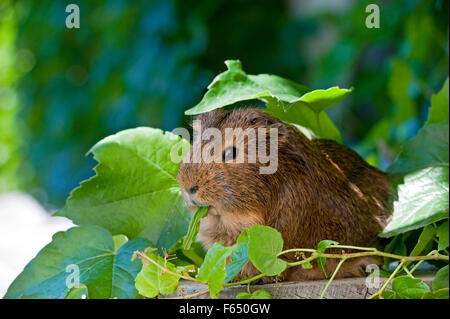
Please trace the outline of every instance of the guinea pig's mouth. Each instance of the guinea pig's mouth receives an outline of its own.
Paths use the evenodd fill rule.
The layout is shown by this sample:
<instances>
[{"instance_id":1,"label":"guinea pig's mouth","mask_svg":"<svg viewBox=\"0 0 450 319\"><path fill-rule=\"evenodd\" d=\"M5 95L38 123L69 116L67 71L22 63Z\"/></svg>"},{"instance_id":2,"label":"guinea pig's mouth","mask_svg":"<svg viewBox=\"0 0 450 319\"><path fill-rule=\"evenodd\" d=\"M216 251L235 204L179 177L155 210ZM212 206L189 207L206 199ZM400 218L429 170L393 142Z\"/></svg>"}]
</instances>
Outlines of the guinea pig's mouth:
<instances>
[{"instance_id":1,"label":"guinea pig's mouth","mask_svg":"<svg viewBox=\"0 0 450 319\"><path fill-rule=\"evenodd\" d=\"M182 192L186 204L190 210L194 211L198 208L203 207L208 207L210 211L214 207L211 205L200 201L196 198L192 198L195 196L189 196L186 192Z\"/></svg>"},{"instance_id":2,"label":"guinea pig's mouth","mask_svg":"<svg viewBox=\"0 0 450 319\"><path fill-rule=\"evenodd\" d=\"M192 202L193 206L200 207L212 207L209 205L203 204L195 200L192 200Z\"/></svg>"},{"instance_id":3,"label":"guinea pig's mouth","mask_svg":"<svg viewBox=\"0 0 450 319\"><path fill-rule=\"evenodd\" d=\"M211 206L200 202L197 200L190 198L189 198L187 202L187 205L190 207L194 207L192 208L199 207L209 207Z\"/></svg>"},{"instance_id":4,"label":"guinea pig's mouth","mask_svg":"<svg viewBox=\"0 0 450 319\"><path fill-rule=\"evenodd\" d=\"M189 205L189 207L194 213L197 208L206 207L208 208L208 213L213 215L217 215L217 213L214 207L215 206L203 204L195 201L192 202L193 205Z\"/></svg>"},{"instance_id":5,"label":"guinea pig's mouth","mask_svg":"<svg viewBox=\"0 0 450 319\"><path fill-rule=\"evenodd\" d=\"M213 208L213 206L211 205L204 204L199 202L195 200L191 200L188 204L189 208L194 209L202 207L206 207Z\"/></svg>"}]
</instances>

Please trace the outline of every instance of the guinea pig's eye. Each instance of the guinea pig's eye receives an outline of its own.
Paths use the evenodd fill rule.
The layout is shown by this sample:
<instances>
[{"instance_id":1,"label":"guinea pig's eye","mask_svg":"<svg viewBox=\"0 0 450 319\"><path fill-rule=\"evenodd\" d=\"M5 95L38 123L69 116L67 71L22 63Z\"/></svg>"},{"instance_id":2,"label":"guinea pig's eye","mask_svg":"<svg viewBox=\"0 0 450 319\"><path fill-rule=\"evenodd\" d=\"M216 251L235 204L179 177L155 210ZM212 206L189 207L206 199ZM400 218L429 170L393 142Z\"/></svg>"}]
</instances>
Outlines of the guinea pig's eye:
<instances>
[{"instance_id":1,"label":"guinea pig's eye","mask_svg":"<svg viewBox=\"0 0 450 319\"><path fill-rule=\"evenodd\" d=\"M223 153L223 160L226 161L234 159L237 157L238 151L234 146L230 146L225 149Z\"/></svg>"}]
</instances>

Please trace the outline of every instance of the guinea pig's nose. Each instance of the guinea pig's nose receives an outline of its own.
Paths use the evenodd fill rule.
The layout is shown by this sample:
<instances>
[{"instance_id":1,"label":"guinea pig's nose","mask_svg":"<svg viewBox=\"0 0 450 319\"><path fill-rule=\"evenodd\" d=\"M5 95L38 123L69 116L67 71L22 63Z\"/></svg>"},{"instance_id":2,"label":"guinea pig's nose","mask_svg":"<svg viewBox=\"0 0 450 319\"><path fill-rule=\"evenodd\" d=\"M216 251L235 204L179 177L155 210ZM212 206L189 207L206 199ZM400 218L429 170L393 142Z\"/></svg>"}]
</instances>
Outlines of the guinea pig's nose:
<instances>
[{"instance_id":1,"label":"guinea pig's nose","mask_svg":"<svg viewBox=\"0 0 450 319\"><path fill-rule=\"evenodd\" d=\"M198 186L194 186L190 188L188 189L190 190L188 190L190 194L194 194L198 191L199 187Z\"/></svg>"}]
</instances>

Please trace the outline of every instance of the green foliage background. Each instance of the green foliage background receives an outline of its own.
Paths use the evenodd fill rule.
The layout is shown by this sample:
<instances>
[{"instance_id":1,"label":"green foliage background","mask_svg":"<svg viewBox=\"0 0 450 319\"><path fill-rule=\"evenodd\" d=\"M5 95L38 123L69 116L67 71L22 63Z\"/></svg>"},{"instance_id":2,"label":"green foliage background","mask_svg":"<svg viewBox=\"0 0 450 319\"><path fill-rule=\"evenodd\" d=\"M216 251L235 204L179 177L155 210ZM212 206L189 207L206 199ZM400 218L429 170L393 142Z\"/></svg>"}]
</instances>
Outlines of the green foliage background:
<instances>
[{"instance_id":1,"label":"green foliage background","mask_svg":"<svg viewBox=\"0 0 450 319\"><path fill-rule=\"evenodd\" d=\"M217 242L206 254L199 243L193 242L201 213L190 224L191 233L183 240L190 214L184 204L175 178L179 163L168 160L173 145L181 145L184 153L189 145L174 134L161 131L186 125L190 115L233 104L265 103L267 112L314 135L342 141L355 149L371 163L394 174L396 186L393 219L379 236L392 238L379 255L385 257L385 271L389 269L391 259L401 260L391 275L393 292L385 291L386 283L373 298L448 298L448 1L394 1L381 4L381 29L365 28L367 2L289 1L262 4L256 1L211 1L202 3L154 0L129 3L124 1L81 2L81 29L69 30L64 27L66 3L21 1L4 1L0 6L0 192L20 188L32 193L51 210L60 207L70 190L74 188L63 209L56 215L67 217L80 226L54 235L52 242L42 249L10 286L6 298L79 298L82 294L94 298L114 298L153 297L174 292L180 278L207 283L211 297L217 297L223 287L238 284L230 282L249 259L261 273L245 283L265 275L278 275L287 267L301 266L309 269L314 258L322 269L326 261L325 249L332 246L370 251L375 249L340 245L332 240L323 240L309 259L290 263L279 259L283 246L282 236L274 229L258 225L243 231L235 244L227 248ZM440 269L432 283L433 291L411 273L425 260ZM65 281L68 265L79 265L82 285L71 289ZM271 295L263 291L249 292L239 298L267 298ZM290 79L316 90L305 94L308 88L285 79ZM338 270L339 265L321 295L323 296ZM93 158L81 159L88 149ZM173 263L168 263L167 256L178 256ZM198 272L196 277L186 277L189 271Z\"/></svg>"},{"instance_id":2,"label":"green foliage background","mask_svg":"<svg viewBox=\"0 0 450 319\"><path fill-rule=\"evenodd\" d=\"M431 94L439 90L448 74L449 51L448 40L448 1L341 1L337 7L321 1L292 1L214 0L205 1L177 0L128 1L122 0L98 1L77 1L81 11L81 29L65 29L65 7L70 1L31 0L11 1L0 2L0 192L20 188L30 192L49 208L60 208L71 190L82 180L93 175L94 159L81 157L100 139L123 129L143 125L169 130L188 123L184 111L196 104L215 75L224 70L223 60L239 57L249 74L272 73L315 88L326 88L337 85L356 89L339 107L331 108L328 113L342 134L343 142L351 146L373 164L384 169L392 162L400 144L415 135L426 119ZM381 29L367 29L364 24L367 14L364 9L368 3L379 3L381 18Z\"/></svg>"}]
</instances>

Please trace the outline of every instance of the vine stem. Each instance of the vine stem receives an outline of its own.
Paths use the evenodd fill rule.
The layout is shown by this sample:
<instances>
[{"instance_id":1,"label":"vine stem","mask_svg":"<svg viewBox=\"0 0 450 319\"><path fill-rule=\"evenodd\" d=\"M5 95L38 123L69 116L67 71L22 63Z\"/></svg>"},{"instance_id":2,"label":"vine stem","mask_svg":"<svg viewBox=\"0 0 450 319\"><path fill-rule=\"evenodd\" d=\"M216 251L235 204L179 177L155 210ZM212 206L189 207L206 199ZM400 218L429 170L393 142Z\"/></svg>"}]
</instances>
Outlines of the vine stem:
<instances>
[{"instance_id":1,"label":"vine stem","mask_svg":"<svg viewBox=\"0 0 450 319\"><path fill-rule=\"evenodd\" d=\"M171 271L166 267L162 266L145 254L139 251L135 251L134 253L138 255L141 259L144 259L150 262L165 272L166 272L174 276L188 280L197 282L206 284L205 283L205 282L193 277L181 275L177 273Z\"/></svg>"},{"instance_id":2,"label":"vine stem","mask_svg":"<svg viewBox=\"0 0 450 319\"><path fill-rule=\"evenodd\" d=\"M346 259L362 257L369 256L380 256L395 259L407 261L433 260L438 260L449 261L449 256L443 255L436 253L431 255L423 256L404 256L373 250L375 251L370 251L358 253L331 254L318 252L313 253L310 257L301 261L288 263L288 266L291 267L303 264L306 262L309 262L315 259L323 257L327 258L336 259L340 259L344 258Z\"/></svg>"},{"instance_id":3,"label":"vine stem","mask_svg":"<svg viewBox=\"0 0 450 319\"><path fill-rule=\"evenodd\" d=\"M341 259L334 272L332 276L327 283L327 284L323 290L321 294L320 299L323 299L325 295L325 294L334 278L342 265L346 260L344 257L343 259Z\"/></svg>"},{"instance_id":4,"label":"vine stem","mask_svg":"<svg viewBox=\"0 0 450 319\"><path fill-rule=\"evenodd\" d=\"M263 273L261 274L260 274L242 281L238 282L225 284L224 287L229 287L233 286L246 284L251 283L251 282L256 280L265 276L267 276L267 274Z\"/></svg>"},{"instance_id":5,"label":"vine stem","mask_svg":"<svg viewBox=\"0 0 450 319\"><path fill-rule=\"evenodd\" d=\"M415 273L413 272L426 260L422 260L418 262L410 271L411 274Z\"/></svg>"},{"instance_id":6,"label":"vine stem","mask_svg":"<svg viewBox=\"0 0 450 319\"><path fill-rule=\"evenodd\" d=\"M342 265L347 259L361 257L377 255L401 260L401 262L399 266L389 278L381 289L369 298L372 299L381 294L386 288L389 283L400 269L402 269L407 261L419 261L419 264L426 260L444 260L448 261L449 257L445 255L441 255L438 251L432 251L426 256L403 256L379 251L375 248L369 248L349 246L340 245L336 245L331 248L341 248L365 250L365 252L358 253L336 254L329 254L316 251L309 257L303 260L297 262L287 263L288 268L308 263L318 258L324 257L327 258L341 259L334 272L321 294L321 299L323 298L328 288ZM290 250L284 251L278 255L280 255L284 253L296 251L303 251L301 250L292 249ZM418 265L416 265L411 271L407 271L409 276L413 277L412 274Z\"/></svg>"},{"instance_id":7,"label":"vine stem","mask_svg":"<svg viewBox=\"0 0 450 319\"><path fill-rule=\"evenodd\" d=\"M368 251L377 251L377 249L376 248L368 247L361 247L345 245L334 245L327 248L333 248L350 249ZM318 251L314 249L309 249L301 248L299 249L291 249L285 250L276 255L279 256L280 256L287 253L294 252L311 252L313 253Z\"/></svg>"},{"instance_id":8,"label":"vine stem","mask_svg":"<svg viewBox=\"0 0 450 319\"><path fill-rule=\"evenodd\" d=\"M388 279L385 283L381 288L380 290L379 290L371 296L370 295L369 299L373 299L381 295L383 291L387 288L388 285L392 280L398 272L401 268L402 269L405 262L403 259L400 263Z\"/></svg>"},{"instance_id":9,"label":"vine stem","mask_svg":"<svg viewBox=\"0 0 450 319\"><path fill-rule=\"evenodd\" d=\"M405 272L406 272L409 277L414 278L414 277L410 271L408 269L406 265L402 265L404 266L402 267Z\"/></svg>"},{"instance_id":10,"label":"vine stem","mask_svg":"<svg viewBox=\"0 0 450 319\"><path fill-rule=\"evenodd\" d=\"M294 262L286 262L287 268L309 263L314 260L320 258L341 259L334 272L321 294L321 300L325 294L344 262L348 259L369 256L378 256L401 260L400 263L379 291L368 298L371 299L381 295L388 285L399 271L404 268L405 263L413 261L419 261L411 270L407 272L410 276L423 261L430 260L438 260L449 261L449 256L440 254L436 249L425 256L403 256L379 251L375 248L340 245L336 245L327 248L336 248L362 250L364 252L352 253L333 254L321 252L313 249L291 249L280 252L277 256L292 252L312 252L311 256L300 261ZM193 277L179 274L171 271L166 267L161 265L145 254L139 251L134 252L141 258L153 264L165 272L169 273L174 276L187 280L204 284L208 283ZM223 287L227 287L248 284L258 279L269 275L262 273L253 277L237 282L225 284ZM207 293L210 290L205 290L200 292L189 295L170 298L161 298L164 299L187 299L196 297Z\"/></svg>"},{"instance_id":11,"label":"vine stem","mask_svg":"<svg viewBox=\"0 0 450 319\"><path fill-rule=\"evenodd\" d=\"M294 252L311 252L313 253L317 251L314 249L289 249L284 251L283 251L278 254L277 253L277 257L287 253Z\"/></svg>"}]
</instances>

